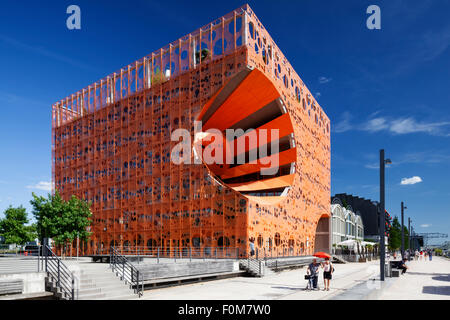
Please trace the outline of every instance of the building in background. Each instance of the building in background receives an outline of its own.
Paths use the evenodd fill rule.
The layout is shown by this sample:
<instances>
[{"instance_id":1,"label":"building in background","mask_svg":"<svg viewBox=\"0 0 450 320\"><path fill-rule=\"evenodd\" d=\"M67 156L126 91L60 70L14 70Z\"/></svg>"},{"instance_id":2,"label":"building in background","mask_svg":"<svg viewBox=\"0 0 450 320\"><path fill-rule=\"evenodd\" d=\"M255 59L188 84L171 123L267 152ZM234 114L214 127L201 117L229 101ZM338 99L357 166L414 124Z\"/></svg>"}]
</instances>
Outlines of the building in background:
<instances>
[{"instance_id":1,"label":"building in background","mask_svg":"<svg viewBox=\"0 0 450 320\"><path fill-rule=\"evenodd\" d=\"M349 240L364 241L364 225L361 216L346 208L342 204L335 200L331 205L332 227L331 225L332 235L332 246L335 247L338 243Z\"/></svg>"},{"instance_id":2,"label":"building in background","mask_svg":"<svg viewBox=\"0 0 450 320\"><path fill-rule=\"evenodd\" d=\"M370 240L379 241L379 223L378 202L352 195L344 194L335 194L331 199L335 204L338 198L340 203L344 207L348 208L355 213L360 216L364 224L364 238Z\"/></svg>"},{"instance_id":3,"label":"building in background","mask_svg":"<svg viewBox=\"0 0 450 320\"><path fill-rule=\"evenodd\" d=\"M92 202L93 219L91 240L83 245L82 252L87 255L107 254L111 245L126 251L141 248L160 251L161 255L192 250L202 256L211 255L211 248L225 249L220 252L233 252L236 248L241 256L247 256L249 239L253 238L260 253L297 255L312 254L315 249L328 251L330 247L330 120L249 6L245 5L62 100L52 105L52 136L53 186L67 200L72 194ZM241 155L257 150L259 155L258 163L249 163L247 155L243 164L207 164L199 159L211 141L203 140L198 149L188 146L187 163L175 164L171 155L180 139L170 139L175 129L187 129L193 141L197 139L196 130L218 129L222 134L228 129L255 129L259 135L265 129L278 130L278 137L259 138L256 149L247 143ZM224 142L225 149L247 139L251 132ZM265 155L261 151L272 139L279 142L279 150L272 149ZM262 175L261 170L275 164L278 159L279 170L270 175ZM202 121L202 127L195 128L195 120Z\"/></svg>"}]
</instances>

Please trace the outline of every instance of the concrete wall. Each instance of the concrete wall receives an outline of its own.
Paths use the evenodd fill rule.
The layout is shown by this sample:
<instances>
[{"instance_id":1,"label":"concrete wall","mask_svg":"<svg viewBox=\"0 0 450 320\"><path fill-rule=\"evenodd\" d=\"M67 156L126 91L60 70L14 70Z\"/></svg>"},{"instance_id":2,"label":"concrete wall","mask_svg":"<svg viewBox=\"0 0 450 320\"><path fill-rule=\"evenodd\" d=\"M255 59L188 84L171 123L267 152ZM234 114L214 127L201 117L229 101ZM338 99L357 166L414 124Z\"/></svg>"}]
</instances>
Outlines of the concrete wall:
<instances>
[{"instance_id":1,"label":"concrete wall","mask_svg":"<svg viewBox=\"0 0 450 320\"><path fill-rule=\"evenodd\" d=\"M36 272L32 273L28 273L8 274L0 274L0 280L15 280L22 279L24 287L23 288L23 294L36 293L40 293L45 292L45 272Z\"/></svg>"},{"instance_id":2,"label":"concrete wall","mask_svg":"<svg viewBox=\"0 0 450 320\"><path fill-rule=\"evenodd\" d=\"M140 265L135 267L139 269L144 280L151 279L171 278L217 273L223 273L237 271L239 270L239 265L237 261L225 260L219 260L217 261L212 261L184 263L170 263Z\"/></svg>"}]
</instances>

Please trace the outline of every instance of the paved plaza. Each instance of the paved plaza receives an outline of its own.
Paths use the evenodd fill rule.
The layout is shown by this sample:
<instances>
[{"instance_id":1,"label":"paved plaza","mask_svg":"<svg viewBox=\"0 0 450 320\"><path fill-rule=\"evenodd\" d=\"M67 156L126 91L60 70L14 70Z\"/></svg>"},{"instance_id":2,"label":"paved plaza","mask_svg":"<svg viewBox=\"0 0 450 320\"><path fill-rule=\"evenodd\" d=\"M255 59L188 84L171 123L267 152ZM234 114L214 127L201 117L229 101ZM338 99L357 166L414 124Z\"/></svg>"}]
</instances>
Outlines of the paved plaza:
<instances>
[{"instance_id":1,"label":"paved plaza","mask_svg":"<svg viewBox=\"0 0 450 320\"><path fill-rule=\"evenodd\" d=\"M377 261L367 263L335 264L335 271L330 291L305 291L307 281L303 278L306 273L306 268L291 270L273 274L260 278L244 277L240 277L173 287L155 289L145 291L144 296L140 299L159 300L220 300L262 300L285 299L327 299L344 292L351 287L361 283L371 278L377 277L378 268ZM323 289L323 279L321 274L319 281L319 285Z\"/></svg>"},{"instance_id":2,"label":"paved plaza","mask_svg":"<svg viewBox=\"0 0 450 320\"><path fill-rule=\"evenodd\" d=\"M367 299L450 299L450 260L444 258L434 257L432 261L413 261L409 264L410 268L406 274L396 278L387 278L384 284L380 288L379 277L379 261L360 263L336 264L330 291L322 291L323 285L322 270L319 279L320 291L305 291L306 281L303 277L306 273L306 268L285 271L260 278L240 277L173 287L161 288L146 291L141 299L152 300L294 300Z\"/></svg>"},{"instance_id":3,"label":"paved plaza","mask_svg":"<svg viewBox=\"0 0 450 320\"><path fill-rule=\"evenodd\" d=\"M450 300L450 259L439 257L433 257L431 261L411 261L409 266L410 268L405 275L402 276L392 284L388 290L383 290L383 291L379 298L385 300L411 300L415 299L422 300Z\"/></svg>"}]
</instances>

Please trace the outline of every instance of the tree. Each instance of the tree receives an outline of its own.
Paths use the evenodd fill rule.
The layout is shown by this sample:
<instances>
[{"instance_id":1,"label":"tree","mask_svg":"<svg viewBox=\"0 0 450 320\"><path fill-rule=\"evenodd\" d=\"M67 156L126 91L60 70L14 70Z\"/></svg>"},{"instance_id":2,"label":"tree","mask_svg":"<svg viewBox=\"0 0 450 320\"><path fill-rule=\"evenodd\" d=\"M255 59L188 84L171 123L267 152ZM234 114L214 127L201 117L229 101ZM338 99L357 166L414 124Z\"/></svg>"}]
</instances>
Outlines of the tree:
<instances>
[{"instance_id":1,"label":"tree","mask_svg":"<svg viewBox=\"0 0 450 320\"><path fill-rule=\"evenodd\" d=\"M399 249L401 246L401 226L399 222L398 217L394 217L392 224L389 231L390 236L389 237L389 249L393 251Z\"/></svg>"},{"instance_id":2,"label":"tree","mask_svg":"<svg viewBox=\"0 0 450 320\"><path fill-rule=\"evenodd\" d=\"M404 228L404 249L407 250L409 249L409 243L408 239L409 235L408 229L405 225L403 228ZM401 233L400 236L401 238Z\"/></svg>"},{"instance_id":3,"label":"tree","mask_svg":"<svg viewBox=\"0 0 450 320\"><path fill-rule=\"evenodd\" d=\"M10 206L4 211L5 218L0 220L0 235L4 237L6 244L14 244L23 245L29 242L34 240L36 236L35 227L34 225L27 225L29 221L26 211L26 209L21 206L17 208L12 208L14 207Z\"/></svg>"},{"instance_id":4,"label":"tree","mask_svg":"<svg viewBox=\"0 0 450 320\"><path fill-rule=\"evenodd\" d=\"M72 195L69 201L64 202L64 208L62 215L58 216L58 234L52 237L57 244L64 244L67 242L73 242L77 237L83 241L87 241L91 233L86 230L91 224L90 218L92 214L90 210L90 205L86 201L78 199L76 196Z\"/></svg>"},{"instance_id":5,"label":"tree","mask_svg":"<svg viewBox=\"0 0 450 320\"><path fill-rule=\"evenodd\" d=\"M57 190L53 196L49 194L47 198L37 196L33 193L33 198L30 202L33 207L33 213L37 222L37 232L41 241L45 238L52 238L58 245L69 243L78 237L84 241L88 240L90 233L86 230L91 223L90 218L92 214L90 210L90 204L83 200L78 199L74 194L69 201L64 201Z\"/></svg>"}]
</instances>

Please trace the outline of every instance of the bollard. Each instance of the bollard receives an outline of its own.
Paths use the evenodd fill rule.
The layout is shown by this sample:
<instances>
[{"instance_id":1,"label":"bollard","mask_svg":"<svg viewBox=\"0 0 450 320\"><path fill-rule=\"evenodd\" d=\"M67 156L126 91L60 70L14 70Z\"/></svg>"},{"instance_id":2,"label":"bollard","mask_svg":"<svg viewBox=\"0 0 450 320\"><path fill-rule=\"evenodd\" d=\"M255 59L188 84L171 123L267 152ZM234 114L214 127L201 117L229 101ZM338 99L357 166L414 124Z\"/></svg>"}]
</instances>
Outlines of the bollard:
<instances>
[{"instance_id":1,"label":"bollard","mask_svg":"<svg viewBox=\"0 0 450 320\"><path fill-rule=\"evenodd\" d=\"M58 270L57 275L57 285L59 288L60 284L60 261L58 258L57 262L58 260L57 267L57 272Z\"/></svg>"},{"instance_id":2,"label":"bollard","mask_svg":"<svg viewBox=\"0 0 450 320\"><path fill-rule=\"evenodd\" d=\"M72 299L70 300L75 300L74 287L75 283L74 285L74 277L72 273Z\"/></svg>"}]
</instances>

